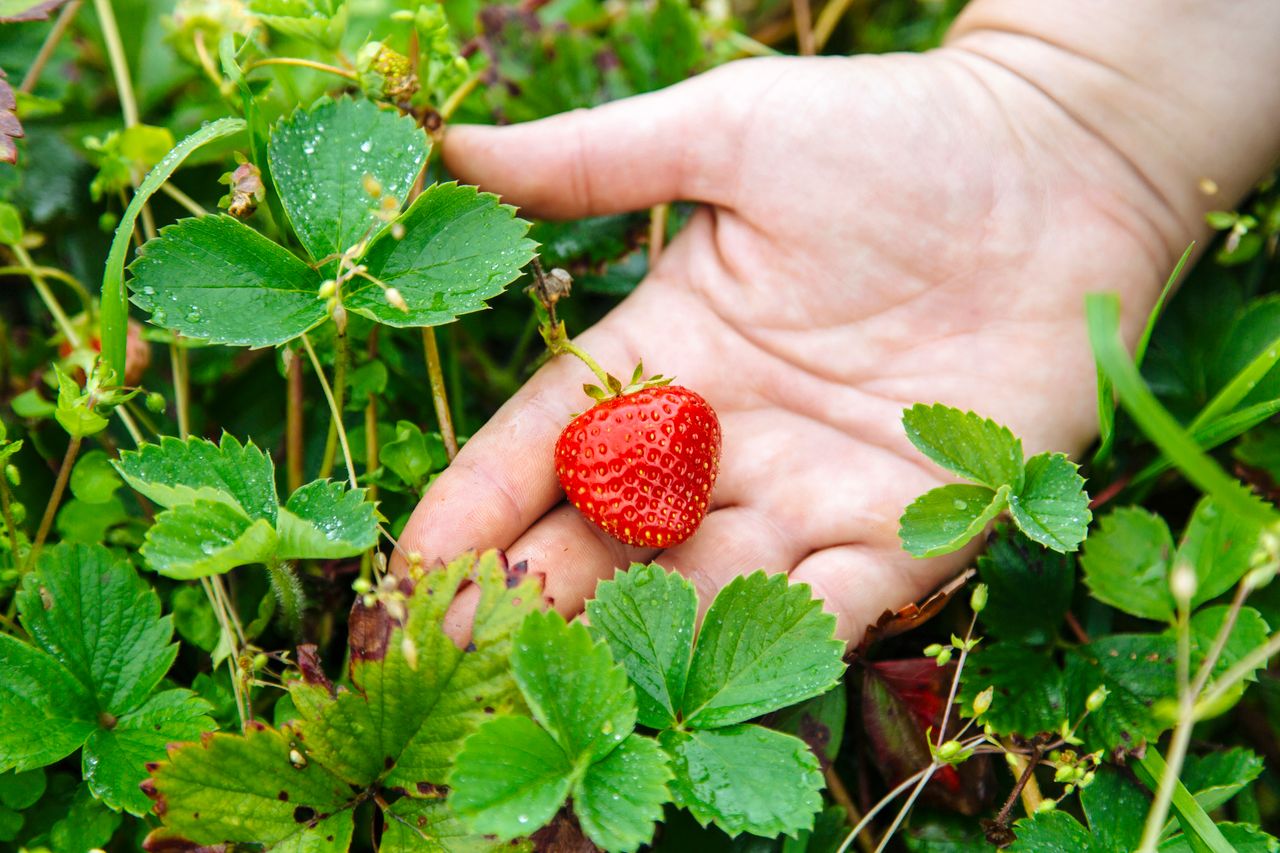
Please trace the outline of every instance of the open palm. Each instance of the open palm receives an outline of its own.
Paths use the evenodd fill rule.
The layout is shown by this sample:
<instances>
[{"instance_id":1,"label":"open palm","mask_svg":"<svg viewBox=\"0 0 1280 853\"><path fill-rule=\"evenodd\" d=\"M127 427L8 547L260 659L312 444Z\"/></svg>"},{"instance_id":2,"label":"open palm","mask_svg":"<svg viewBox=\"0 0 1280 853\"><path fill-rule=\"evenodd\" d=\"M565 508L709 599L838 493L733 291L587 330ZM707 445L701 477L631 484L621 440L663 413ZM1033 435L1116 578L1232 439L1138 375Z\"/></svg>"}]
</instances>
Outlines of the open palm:
<instances>
[{"instance_id":1,"label":"open palm","mask_svg":"<svg viewBox=\"0 0 1280 853\"><path fill-rule=\"evenodd\" d=\"M1038 90L986 59L952 47L921 56L743 61L656 94L512 128L455 128L446 142L446 162L455 173L540 216L563 217L611 213L683 198L706 202L638 289L578 341L613 373L626 373L637 361L700 392L719 412L724 432L723 464L707 520L688 542L661 553L622 546L593 527L563 500L553 469L552 446L571 415L590 404L580 388L591 376L583 364L561 357L546 366L478 432L423 499L401 542L434 561L469 548L497 546L544 578L547 595L564 614L578 613L598 581L632 560L656 560L689 576L705 600L736 575L762 568L809 583L839 618L840 636L855 641L880 612L926 594L955 570L964 555L918 561L901 552L896 521L908 502L948 478L909 446L898 420L914 402L945 402L1002 421L1023 437L1026 450L1078 450L1091 438L1093 369L1083 322L1083 294L1090 289L1121 289L1133 331L1173 258L1161 221L1147 212L1158 203L1133 169Z\"/></svg>"}]
</instances>

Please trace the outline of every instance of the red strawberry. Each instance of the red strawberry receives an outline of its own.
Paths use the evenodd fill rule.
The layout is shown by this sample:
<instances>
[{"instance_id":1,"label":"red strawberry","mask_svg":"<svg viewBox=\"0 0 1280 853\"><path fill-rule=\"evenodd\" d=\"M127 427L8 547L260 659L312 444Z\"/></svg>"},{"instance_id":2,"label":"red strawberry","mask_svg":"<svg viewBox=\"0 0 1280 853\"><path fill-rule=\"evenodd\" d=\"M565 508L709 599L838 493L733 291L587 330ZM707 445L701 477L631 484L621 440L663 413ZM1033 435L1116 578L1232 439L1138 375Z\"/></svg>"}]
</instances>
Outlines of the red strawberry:
<instances>
[{"instance_id":1,"label":"red strawberry","mask_svg":"<svg viewBox=\"0 0 1280 853\"><path fill-rule=\"evenodd\" d=\"M703 521L717 473L721 451L721 431L717 415L700 395L680 386L649 387L605 399L574 419L564 430L557 441L555 457L557 475L569 500L587 519L618 540L634 546L667 548L687 540Z\"/></svg>"}]
</instances>

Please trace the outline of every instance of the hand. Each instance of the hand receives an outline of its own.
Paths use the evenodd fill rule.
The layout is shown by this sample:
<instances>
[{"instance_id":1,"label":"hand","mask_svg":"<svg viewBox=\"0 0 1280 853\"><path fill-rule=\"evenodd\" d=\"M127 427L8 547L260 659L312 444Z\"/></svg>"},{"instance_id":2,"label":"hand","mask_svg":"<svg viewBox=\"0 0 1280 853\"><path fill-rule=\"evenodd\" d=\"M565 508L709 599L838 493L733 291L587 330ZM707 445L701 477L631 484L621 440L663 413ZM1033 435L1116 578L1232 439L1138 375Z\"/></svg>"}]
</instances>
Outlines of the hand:
<instances>
[{"instance_id":1,"label":"hand","mask_svg":"<svg viewBox=\"0 0 1280 853\"><path fill-rule=\"evenodd\" d=\"M913 402L946 402L1003 422L1023 438L1026 451L1082 449L1095 433L1094 374L1083 316L1084 293L1091 289L1121 289L1129 334L1135 333L1181 248L1171 212L1129 163L1043 93L990 60L956 47L918 56L740 61L665 91L516 127L454 127L445 141L449 170L538 216L577 217L637 209L680 198L705 202L636 291L577 341L619 376L639 362L703 394L719 412L724 432L723 460L710 514L694 538L662 553L624 547L596 530L563 500L552 465L553 445L572 414L591 403L580 389L591 373L573 358L559 357L543 368L471 440L421 501L400 542L432 562L471 548L500 547L544 577L547 597L564 615L578 614L598 582L633 560L654 560L691 578L704 604L734 576L762 568L808 583L839 619L839 635L854 642L879 614L928 593L956 571L967 555L915 561L900 548L896 524L905 504L948 478L908 444L898 419Z\"/></svg>"}]
</instances>

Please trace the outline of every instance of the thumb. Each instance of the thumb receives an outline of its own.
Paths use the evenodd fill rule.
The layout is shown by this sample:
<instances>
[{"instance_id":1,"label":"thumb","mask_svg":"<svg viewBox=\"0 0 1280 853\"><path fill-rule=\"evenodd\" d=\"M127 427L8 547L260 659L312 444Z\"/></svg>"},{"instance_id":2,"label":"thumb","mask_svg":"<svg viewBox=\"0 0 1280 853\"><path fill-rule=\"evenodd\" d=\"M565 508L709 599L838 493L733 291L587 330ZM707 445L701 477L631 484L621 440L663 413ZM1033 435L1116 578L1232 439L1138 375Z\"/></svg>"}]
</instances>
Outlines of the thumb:
<instances>
[{"instance_id":1,"label":"thumb","mask_svg":"<svg viewBox=\"0 0 1280 853\"><path fill-rule=\"evenodd\" d=\"M504 127L464 125L450 127L445 136L443 155L448 170L462 181L477 184L534 215L547 218L575 218L637 210L680 199L724 204L725 178L730 166L724 143L734 137L739 123L725 74L715 70L663 90L531 122Z\"/></svg>"}]
</instances>

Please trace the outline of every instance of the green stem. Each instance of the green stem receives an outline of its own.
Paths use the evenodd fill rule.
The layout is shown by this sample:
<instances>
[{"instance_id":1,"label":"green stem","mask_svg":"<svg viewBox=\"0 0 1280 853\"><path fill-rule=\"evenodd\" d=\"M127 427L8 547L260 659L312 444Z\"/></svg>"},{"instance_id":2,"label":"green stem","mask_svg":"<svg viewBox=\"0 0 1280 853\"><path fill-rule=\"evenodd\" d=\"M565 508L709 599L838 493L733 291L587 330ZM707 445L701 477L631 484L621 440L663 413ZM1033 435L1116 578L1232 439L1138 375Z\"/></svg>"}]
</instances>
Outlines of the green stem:
<instances>
[{"instance_id":1,"label":"green stem","mask_svg":"<svg viewBox=\"0 0 1280 853\"><path fill-rule=\"evenodd\" d=\"M189 384L186 371L186 365L182 349L175 338L169 345L170 362L174 389L174 398L180 438L184 441L190 436L189 423Z\"/></svg>"},{"instance_id":2,"label":"green stem","mask_svg":"<svg viewBox=\"0 0 1280 853\"><path fill-rule=\"evenodd\" d=\"M351 487L358 488L358 483L345 429L342 424L341 411L337 406L333 392L308 336L304 334L301 339L319 380L331 413L338 430L338 436L344 455Z\"/></svg>"},{"instance_id":3,"label":"green stem","mask_svg":"<svg viewBox=\"0 0 1280 853\"><path fill-rule=\"evenodd\" d=\"M283 611L286 624L292 629L297 630L301 623L301 616L305 601L299 580L291 565L273 559L267 566L271 584Z\"/></svg>"},{"instance_id":4,"label":"green stem","mask_svg":"<svg viewBox=\"0 0 1280 853\"><path fill-rule=\"evenodd\" d=\"M60 467L51 496L45 510L23 570L30 571L34 566L36 559L51 528L73 466L81 445L82 440L80 436L72 436Z\"/></svg>"},{"instance_id":5,"label":"green stem","mask_svg":"<svg viewBox=\"0 0 1280 853\"><path fill-rule=\"evenodd\" d=\"M276 57L257 60L246 65L243 70L244 75L260 67L276 65L303 67L332 74L354 81L358 81L358 77L355 72L312 60L290 57Z\"/></svg>"},{"instance_id":6,"label":"green stem","mask_svg":"<svg viewBox=\"0 0 1280 853\"><path fill-rule=\"evenodd\" d=\"M1192 850L1208 850L1214 853L1234 853L1235 849L1225 838L1218 827L1178 778L1176 772L1170 773L1170 765L1166 763L1154 745L1149 744L1142 757L1137 759L1133 766L1137 776L1150 788L1155 788L1158 780L1162 783L1165 778L1173 778L1171 800ZM1163 818L1157 835L1163 834Z\"/></svg>"},{"instance_id":7,"label":"green stem","mask_svg":"<svg viewBox=\"0 0 1280 853\"><path fill-rule=\"evenodd\" d=\"M606 390L610 388L610 375L587 352L567 338L563 332L563 325L558 331L554 331L546 337L548 346L553 355L569 354L575 356L587 366Z\"/></svg>"},{"instance_id":8,"label":"green stem","mask_svg":"<svg viewBox=\"0 0 1280 853\"><path fill-rule=\"evenodd\" d=\"M160 186L160 190L163 192L194 216L201 217L208 215L208 211L201 205L179 188L169 183L165 183Z\"/></svg>"},{"instance_id":9,"label":"green stem","mask_svg":"<svg viewBox=\"0 0 1280 853\"><path fill-rule=\"evenodd\" d=\"M335 358L333 391L336 402L336 410L327 435L320 473L321 479L330 477L336 458L338 432L343 426L342 413L344 409L348 354L346 334L344 329L337 331L335 338Z\"/></svg>"},{"instance_id":10,"label":"green stem","mask_svg":"<svg viewBox=\"0 0 1280 853\"><path fill-rule=\"evenodd\" d=\"M482 75L477 71L462 82L448 97L440 109L440 115L443 120L449 120L470 94L475 90L482 80Z\"/></svg>"},{"instance_id":11,"label":"green stem","mask_svg":"<svg viewBox=\"0 0 1280 853\"><path fill-rule=\"evenodd\" d=\"M40 266L28 267L21 264L11 266L0 266L0 276L19 275L30 277L37 275L60 280L75 290L82 303L83 309L92 321L94 311L93 299L85 285L76 278L63 270L54 267Z\"/></svg>"},{"instance_id":12,"label":"green stem","mask_svg":"<svg viewBox=\"0 0 1280 853\"><path fill-rule=\"evenodd\" d=\"M454 430L438 347L433 327L422 327L423 348L432 394L433 404L444 444L450 461L454 459L458 452L457 438Z\"/></svg>"},{"instance_id":13,"label":"green stem","mask_svg":"<svg viewBox=\"0 0 1280 853\"><path fill-rule=\"evenodd\" d=\"M286 371L287 391L286 404L286 439L287 481L291 492L295 491L303 485L304 426L303 422L304 394L301 354L297 350L286 349L285 353L288 357L288 365Z\"/></svg>"},{"instance_id":14,"label":"green stem","mask_svg":"<svg viewBox=\"0 0 1280 853\"><path fill-rule=\"evenodd\" d=\"M24 247L16 243L9 246L21 265L24 272L29 276L39 295L65 337L74 348L78 348L83 344L67 316L53 295L48 285Z\"/></svg>"},{"instance_id":15,"label":"green stem","mask_svg":"<svg viewBox=\"0 0 1280 853\"><path fill-rule=\"evenodd\" d=\"M14 564L18 566L18 530L13 518L11 508L11 498L9 490L9 485L3 471L0 471L0 513L3 517L10 543Z\"/></svg>"},{"instance_id":16,"label":"green stem","mask_svg":"<svg viewBox=\"0 0 1280 853\"><path fill-rule=\"evenodd\" d=\"M38 53L28 69L19 87L19 91L28 94L33 91L44 69L81 6L81 0L74 0L64 7L45 39Z\"/></svg>"},{"instance_id":17,"label":"green stem","mask_svg":"<svg viewBox=\"0 0 1280 853\"><path fill-rule=\"evenodd\" d=\"M107 49L126 128L139 124L139 113L128 71L126 55L110 0L94 0L94 5Z\"/></svg>"},{"instance_id":18,"label":"green stem","mask_svg":"<svg viewBox=\"0 0 1280 853\"><path fill-rule=\"evenodd\" d=\"M220 599L209 577L201 577L199 581L213 610L224 640L231 651L227 661L232 687L242 731L250 718L251 710L244 694L240 680L236 675L234 666L239 656L239 646L232 631L224 601Z\"/></svg>"},{"instance_id":19,"label":"green stem","mask_svg":"<svg viewBox=\"0 0 1280 853\"><path fill-rule=\"evenodd\" d=\"M366 472L371 472L379 468L379 448L377 399L375 394L371 393L367 395L364 415L365 437L365 452ZM368 356L371 362L378 359L378 338L379 326L374 326L368 341ZM376 504L378 499L378 490L376 484L370 483L366 496L369 501ZM365 567L362 561L362 576L365 576Z\"/></svg>"}]
</instances>

